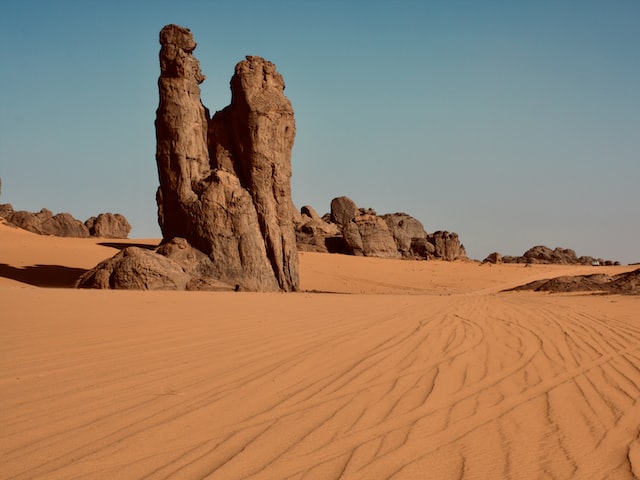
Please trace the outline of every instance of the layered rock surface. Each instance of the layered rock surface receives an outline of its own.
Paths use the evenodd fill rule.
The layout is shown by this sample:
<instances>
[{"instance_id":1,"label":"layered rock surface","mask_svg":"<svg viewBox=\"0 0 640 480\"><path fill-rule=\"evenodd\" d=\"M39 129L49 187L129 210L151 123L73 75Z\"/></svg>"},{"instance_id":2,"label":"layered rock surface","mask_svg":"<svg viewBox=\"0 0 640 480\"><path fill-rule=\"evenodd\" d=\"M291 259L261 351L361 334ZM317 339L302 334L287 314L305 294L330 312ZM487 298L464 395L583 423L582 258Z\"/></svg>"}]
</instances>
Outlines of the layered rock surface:
<instances>
[{"instance_id":1,"label":"layered rock surface","mask_svg":"<svg viewBox=\"0 0 640 480\"><path fill-rule=\"evenodd\" d=\"M299 289L298 264L290 188L291 152L295 135L295 124L292 106L283 93L284 81L273 64L259 57L248 57L237 65L231 81L232 102L209 121L207 109L201 103L199 86L205 79L198 61L192 54L197 46L189 29L169 24L160 33L160 58L161 74L158 82L160 99L156 117L157 150L156 155L160 184L157 195L159 221L165 243L176 237L184 238L196 248L208 255L212 262L211 277L249 290L268 291L295 291Z\"/></svg>"}]
</instances>

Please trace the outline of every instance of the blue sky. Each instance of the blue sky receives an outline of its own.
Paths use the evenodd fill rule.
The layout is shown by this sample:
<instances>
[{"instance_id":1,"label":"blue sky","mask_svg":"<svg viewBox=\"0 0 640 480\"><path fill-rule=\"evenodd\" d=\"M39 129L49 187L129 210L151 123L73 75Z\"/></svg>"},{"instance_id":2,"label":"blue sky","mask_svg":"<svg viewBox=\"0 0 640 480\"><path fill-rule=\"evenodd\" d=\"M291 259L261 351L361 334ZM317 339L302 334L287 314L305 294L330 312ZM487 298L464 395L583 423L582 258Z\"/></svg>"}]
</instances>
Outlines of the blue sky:
<instances>
[{"instance_id":1,"label":"blue sky","mask_svg":"<svg viewBox=\"0 0 640 480\"><path fill-rule=\"evenodd\" d=\"M601 256L629 263L640 259L640 1L508 1L194 1L0 0L0 176L3 181L0 202L12 203L15 209L66 211L81 219L106 211L124 213L133 226L133 237L159 237L156 218L155 111L157 106L158 34L164 24L175 23L191 28L199 47L194 51L208 80L202 85L202 101L213 113L230 103L229 83L235 64L247 55L260 55L277 64L296 114L297 134L293 155L293 195L296 206L311 205L322 215L334 196L345 195L381 213L404 211L421 220L427 231L446 230L458 232L471 257L481 259L493 251L517 255L536 244L574 248L579 255Z\"/></svg>"}]
</instances>

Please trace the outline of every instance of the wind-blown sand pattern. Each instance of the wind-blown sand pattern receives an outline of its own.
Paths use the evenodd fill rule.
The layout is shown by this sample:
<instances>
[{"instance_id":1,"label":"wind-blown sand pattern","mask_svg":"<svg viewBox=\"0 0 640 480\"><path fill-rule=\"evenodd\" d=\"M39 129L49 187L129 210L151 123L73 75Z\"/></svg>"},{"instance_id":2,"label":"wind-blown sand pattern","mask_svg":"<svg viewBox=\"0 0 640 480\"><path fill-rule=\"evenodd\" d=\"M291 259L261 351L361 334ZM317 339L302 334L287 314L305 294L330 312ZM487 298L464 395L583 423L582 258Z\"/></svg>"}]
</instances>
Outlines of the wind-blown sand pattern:
<instances>
[{"instance_id":1,"label":"wind-blown sand pattern","mask_svg":"<svg viewBox=\"0 0 640 480\"><path fill-rule=\"evenodd\" d=\"M39 287L67 285L76 274L115 252L97 240L41 237L0 225L0 477L4 479L167 479L331 479L336 478L393 479L632 479L640 476L640 297L499 292L538 278L592 272L594 267L501 265L385 260L305 253L300 258L303 294L95 291ZM635 267L606 267L597 271L619 273Z\"/></svg>"}]
</instances>

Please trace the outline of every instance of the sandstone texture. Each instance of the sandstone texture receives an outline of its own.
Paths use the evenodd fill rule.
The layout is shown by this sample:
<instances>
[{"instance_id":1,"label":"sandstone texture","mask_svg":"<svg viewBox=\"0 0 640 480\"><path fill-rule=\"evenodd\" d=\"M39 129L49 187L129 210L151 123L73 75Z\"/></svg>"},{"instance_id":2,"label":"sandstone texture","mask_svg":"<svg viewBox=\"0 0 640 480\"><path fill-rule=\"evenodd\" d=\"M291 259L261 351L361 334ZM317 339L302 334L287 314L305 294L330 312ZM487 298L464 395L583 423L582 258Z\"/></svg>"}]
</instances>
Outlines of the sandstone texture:
<instances>
[{"instance_id":1,"label":"sandstone texture","mask_svg":"<svg viewBox=\"0 0 640 480\"><path fill-rule=\"evenodd\" d=\"M196 46L189 29L169 24L160 33L160 58L161 72L159 83L160 101L156 116L157 162L160 184L157 195L159 223L166 243L177 237L186 239L190 244L208 256L212 263L210 278L248 290L265 291L299 291L298 263L290 187L291 167L291 151L295 135L295 124L292 106L283 93L284 81L273 64L259 57L250 56L238 63L231 81L232 100L230 105L209 119L207 110L201 103L199 86L204 80L198 61L192 54Z\"/></svg>"},{"instance_id":2,"label":"sandstone texture","mask_svg":"<svg viewBox=\"0 0 640 480\"><path fill-rule=\"evenodd\" d=\"M102 262L81 276L76 285L79 288L109 289L146 290L194 290L225 291L236 290L240 287L221 282L211 277L213 269L213 264L209 257L193 247L184 239L176 238L152 251L134 246L126 248L114 256Z\"/></svg>"},{"instance_id":3,"label":"sandstone texture","mask_svg":"<svg viewBox=\"0 0 640 480\"><path fill-rule=\"evenodd\" d=\"M359 212L355 202L346 196L343 196L332 199L331 204L330 221L341 226L345 225L355 219Z\"/></svg>"},{"instance_id":4,"label":"sandstone texture","mask_svg":"<svg viewBox=\"0 0 640 480\"><path fill-rule=\"evenodd\" d=\"M574 250L565 248L557 247L553 249L540 245L532 247L520 256L502 256L497 252L490 254L482 263L512 263L535 264L559 264L572 265L576 264L585 265L619 265L618 261L606 260L589 256L577 256Z\"/></svg>"},{"instance_id":5,"label":"sandstone texture","mask_svg":"<svg viewBox=\"0 0 640 480\"><path fill-rule=\"evenodd\" d=\"M91 217L83 223L88 229L91 236L106 238L122 239L127 238L131 230L131 226L125 217L121 214L106 213L98 215L97 217Z\"/></svg>"},{"instance_id":6,"label":"sandstone texture","mask_svg":"<svg viewBox=\"0 0 640 480\"><path fill-rule=\"evenodd\" d=\"M572 276L564 276L551 279L538 280L522 286L511 289L515 291L522 290L528 290L557 293L566 292L603 292L611 294L634 295L640 295L640 268L633 271L611 276L603 274L599 274Z\"/></svg>"},{"instance_id":7,"label":"sandstone texture","mask_svg":"<svg viewBox=\"0 0 640 480\"><path fill-rule=\"evenodd\" d=\"M54 215L50 210L44 208L35 213L26 211L15 211L10 204L1 204L0 209L0 216L6 219L12 225L40 235L51 235L63 237L69 237L86 238L92 236L110 238L127 238L131 228L125 217L119 214L107 213L92 217L83 223L68 213L59 213ZM99 226L95 227L96 221Z\"/></svg>"},{"instance_id":8,"label":"sandstone texture","mask_svg":"<svg viewBox=\"0 0 640 480\"><path fill-rule=\"evenodd\" d=\"M375 215L364 214L366 215L358 215L353 219L344 225L342 229L342 235L348 252L360 256L370 256L384 258L400 258L401 254L395 241L384 219Z\"/></svg>"},{"instance_id":9,"label":"sandstone texture","mask_svg":"<svg viewBox=\"0 0 640 480\"><path fill-rule=\"evenodd\" d=\"M296 226L296 236L299 250L332 253L338 253L386 258L440 259L449 261L467 258L464 247L460 242L457 234L444 231L437 231L428 235L420 221L405 213L398 213L379 215L371 208L358 208L356 203L348 197L342 196L333 199L330 204L331 212L321 217L309 206L302 207Z\"/></svg>"}]
</instances>

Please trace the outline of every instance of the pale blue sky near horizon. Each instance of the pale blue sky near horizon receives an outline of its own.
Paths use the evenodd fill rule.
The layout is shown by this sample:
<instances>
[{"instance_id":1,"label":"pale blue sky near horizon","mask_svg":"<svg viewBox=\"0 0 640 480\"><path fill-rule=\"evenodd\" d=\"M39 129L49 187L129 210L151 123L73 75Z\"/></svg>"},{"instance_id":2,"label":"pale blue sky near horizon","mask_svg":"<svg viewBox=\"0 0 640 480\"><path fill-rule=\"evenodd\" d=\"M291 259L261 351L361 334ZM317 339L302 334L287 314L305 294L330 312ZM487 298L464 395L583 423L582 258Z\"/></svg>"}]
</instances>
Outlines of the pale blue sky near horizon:
<instances>
[{"instance_id":1,"label":"pale blue sky near horizon","mask_svg":"<svg viewBox=\"0 0 640 480\"><path fill-rule=\"evenodd\" d=\"M572 248L580 255L599 256L627 263L640 261L640 4L634 0L503 1L302 1L0 0L0 176L3 182L0 203L11 203L16 209L66 211L81 219L106 211L123 213L133 226L131 237L158 237L155 198L157 184L154 120L158 99L158 33L165 24L174 23L190 28L198 44L195 53L207 78L202 85L202 100L212 113L230 102L229 83L235 64L247 55L260 55L277 64L296 114L297 134L293 154L292 196L296 206L310 205L323 215L333 197L345 195L379 213L406 212L420 220L428 231L457 231L471 258L481 259L493 251L518 256L533 245Z\"/></svg>"}]
</instances>

